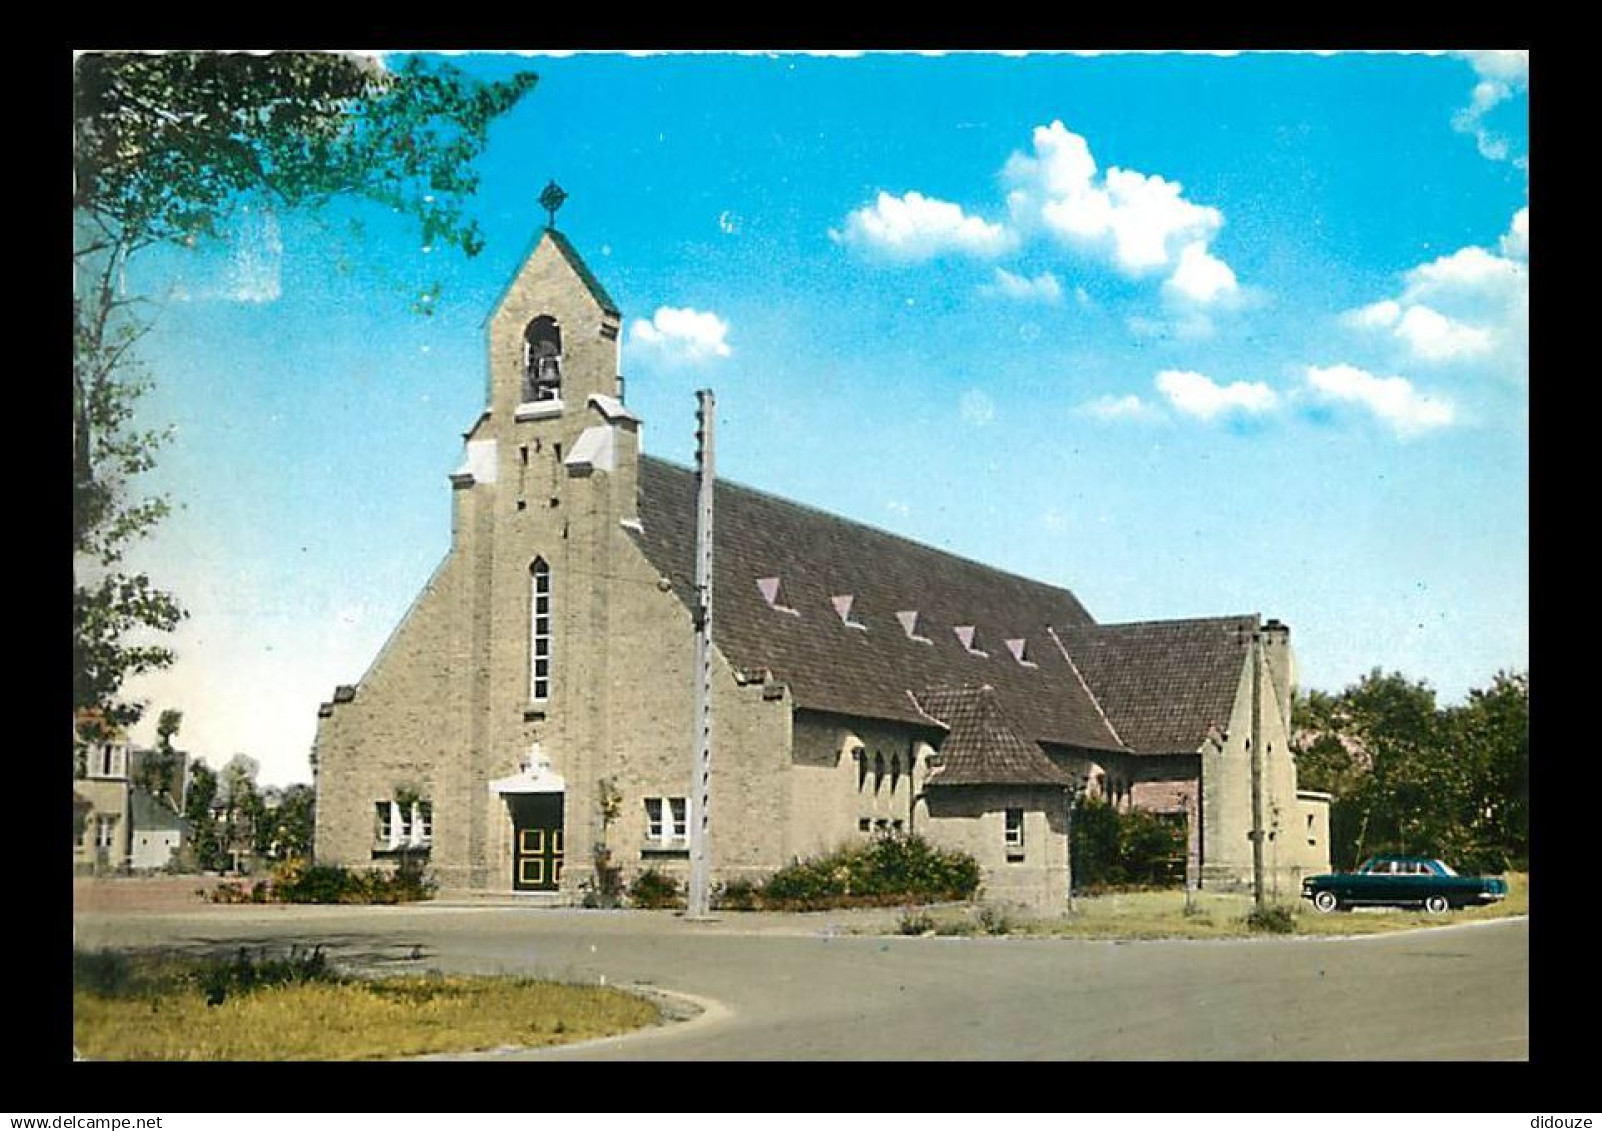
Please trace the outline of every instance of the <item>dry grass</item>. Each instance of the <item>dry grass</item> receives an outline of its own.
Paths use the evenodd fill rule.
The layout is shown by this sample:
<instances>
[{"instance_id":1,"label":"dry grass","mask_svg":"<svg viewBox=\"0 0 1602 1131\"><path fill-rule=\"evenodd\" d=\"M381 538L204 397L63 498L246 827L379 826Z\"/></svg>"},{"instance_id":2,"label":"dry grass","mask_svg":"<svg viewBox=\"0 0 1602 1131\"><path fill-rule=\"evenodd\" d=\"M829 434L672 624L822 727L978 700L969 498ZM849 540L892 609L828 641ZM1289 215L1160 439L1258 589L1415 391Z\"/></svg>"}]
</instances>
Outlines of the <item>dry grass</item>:
<instances>
[{"instance_id":1,"label":"dry grass","mask_svg":"<svg viewBox=\"0 0 1602 1131\"><path fill-rule=\"evenodd\" d=\"M208 1005L202 991L189 987L128 997L107 997L83 988L74 993L74 1030L76 1049L91 1060L347 1060L382 1059L513 1046L545 1046L617 1034L657 1023L660 1011L645 1000L618 990L489 977L411 976L374 981L319 982L271 987L230 995L218 1005Z\"/></svg>"},{"instance_id":2,"label":"dry grass","mask_svg":"<svg viewBox=\"0 0 1602 1131\"><path fill-rule=\"evenodd\" d=\"M1013 932L1090 939L1227 938L1252 936L1244 920L1253 905L1250 895L1195 892L1190 915L1185 913L1185 893L1179 890L1112 893L1075 899L1074 914L1018 925ZM1509 896L1498 904L1433 915L1411 909L1379 908L1320 915L1305 901L1290 896L1281 900L1294 909L1296 933L1311 935L1366 935L1529 913L1528 874L1509 874Z\"/></svg>"}]
</instances>

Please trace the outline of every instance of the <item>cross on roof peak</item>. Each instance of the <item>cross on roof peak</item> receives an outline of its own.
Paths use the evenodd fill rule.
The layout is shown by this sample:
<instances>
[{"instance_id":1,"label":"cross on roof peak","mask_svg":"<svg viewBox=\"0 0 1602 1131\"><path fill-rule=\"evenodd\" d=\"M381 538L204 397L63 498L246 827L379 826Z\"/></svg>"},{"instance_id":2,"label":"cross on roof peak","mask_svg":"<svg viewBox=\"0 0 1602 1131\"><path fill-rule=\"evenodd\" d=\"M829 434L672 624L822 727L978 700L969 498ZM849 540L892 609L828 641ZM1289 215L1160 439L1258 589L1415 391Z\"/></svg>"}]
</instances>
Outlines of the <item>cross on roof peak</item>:
<instances>
[{"instance_id":1,"label":"cross on roof peak","mask_svg":"<svg viewBox=\"0 0 1602 1131\"><path fill-rule=\"evenodd\" d=\"M555 215L567 198L568 194L559 186L555 180L551 179L538 198L538 202L548 213L547 229L555 229Z\"/></svg>"}]
</instances>

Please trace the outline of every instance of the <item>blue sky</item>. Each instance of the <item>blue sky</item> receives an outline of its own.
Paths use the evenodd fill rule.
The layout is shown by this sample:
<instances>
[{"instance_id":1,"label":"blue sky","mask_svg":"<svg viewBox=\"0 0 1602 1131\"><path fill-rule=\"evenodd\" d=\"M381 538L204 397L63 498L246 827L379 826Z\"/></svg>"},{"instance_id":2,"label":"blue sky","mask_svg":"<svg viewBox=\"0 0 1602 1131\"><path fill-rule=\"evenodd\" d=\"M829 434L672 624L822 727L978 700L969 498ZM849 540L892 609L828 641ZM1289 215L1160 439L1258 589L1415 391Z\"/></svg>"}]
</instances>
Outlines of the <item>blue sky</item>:
<instances>
[{"instance_id":1,"label":"blue sky","mask_svg":"<svg viewBox=\"0 0 1602 1131\"><path fill-rule=\"evenodd\" d=\"M1102 622L1260 611L1291 624L1303 685L1335 691L1376 665L1428 681L1449 701L1528 661L1528 55L1496 54L994 55L457 55L452 62L485 77L534 68L538 87L494 132L473 209L488 240L478 259L421 247L415 229L371 210L335 211L321 224L251 206L219 247L151 255L131 271L130 285L161 298L144 419L177 429L152 482L182 506L135 559L190 606L175 667L129 689L186 715L181 743L217 766L241 750L260 760L266 782L306 780L317 702L360 676L449 544L449 474L484 398L483 319L544 221L535 197L552 176L571 194L558 222L624 310L627 400L644 419L646 451L689 463L696 387L718 391L719 474L1071 589ZM442 286L430 318L411 308L434 280Z\"/></svg>"}]
</instances>

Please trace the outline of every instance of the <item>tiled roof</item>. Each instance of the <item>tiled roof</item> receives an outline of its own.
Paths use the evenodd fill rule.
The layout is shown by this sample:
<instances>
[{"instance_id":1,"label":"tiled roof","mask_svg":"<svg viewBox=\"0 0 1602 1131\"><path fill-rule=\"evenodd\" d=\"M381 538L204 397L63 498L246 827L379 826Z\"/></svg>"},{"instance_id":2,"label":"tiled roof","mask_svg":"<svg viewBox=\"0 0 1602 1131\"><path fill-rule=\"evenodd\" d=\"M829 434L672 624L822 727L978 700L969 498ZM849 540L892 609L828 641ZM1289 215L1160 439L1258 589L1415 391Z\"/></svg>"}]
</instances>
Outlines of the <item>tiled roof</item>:
<instances>
[{"instance_id":1,"label":"tiled roof","mask_svg":"<svg viewBox=\"0 0 1602 1131\"><path fill-rule=\"evenodd\" d=\"M182 817L164 800L136 787L130 793L131 824L138 829L182 829Z\"/></svg>"},{"instance_id":2,"label":"tiled roof","mask_svg":"<svg viewBox=\"0 0 1602 1131\"><path fill-rule=\"evenodd\" d=\"M1139 753L1193 753L1213 726L1227 729L1258 618L1255 614L1228 617L1102 625L1073 624L1059 629L1058 634L1120 739Z\"/></svg>"},{"instance_id":3,"label":"tiled roof","mask_svg":"<svg viewBox=\"0 0 1602 1131\"><path fill-rule=\"evenodd\" d=\"M928 689L914 696L923 712L949 729L939 746L940 763L928 780L928 786L991 785L995 784L1071 786L1075 780L1051 762L1036 743L1021 736L1007 720L990 686Z\"/></svg>"},{"instance_id":4,"label":"tiled roof","mask_svg":"<svg viewBox=\"0 0 1602 1131\"><path fill-rule=\"evenodd\" d=\"M1070 591L997 570L895 535L719 479L715 505L714 635L717 646L736 668L753 673L766 669L790 687L799 706L847 715L928 724L907 694L927 688L990 685L997 706L1020 732L1039 742L1094 749L1123 749L1049 634L1047 625L1095 627L1091 617ZM692 605L696 482L692 471L642 455L639 467L639 546L688 608ZM986 657L967 651L953 629L977 625L979 641L990 646ZM771 607L757 581L779 578L779 600L798 615ZM1003 641L1025 638L1033 667L1020 663ZM847 626L831 599L851 594L850 617L867 631ZM928 642L910 638L898 613L917 610L918 629Z\"/></svg>"}]
</instances>

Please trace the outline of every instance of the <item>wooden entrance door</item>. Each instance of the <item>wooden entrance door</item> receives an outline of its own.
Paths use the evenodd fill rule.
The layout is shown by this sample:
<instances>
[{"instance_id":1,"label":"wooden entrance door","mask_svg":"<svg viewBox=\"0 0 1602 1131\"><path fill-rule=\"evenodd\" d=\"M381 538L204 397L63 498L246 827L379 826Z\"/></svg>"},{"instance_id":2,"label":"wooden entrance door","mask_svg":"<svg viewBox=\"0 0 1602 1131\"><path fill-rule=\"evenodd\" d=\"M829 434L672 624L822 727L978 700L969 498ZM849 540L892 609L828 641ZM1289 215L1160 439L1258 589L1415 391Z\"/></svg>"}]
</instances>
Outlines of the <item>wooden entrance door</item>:
<instances>
[{"instance_id":1,"label":"wooden entrance door","mask_svg":"<svg viewBox=\"0 0 1602 1131\"><path fill-rule=\"evenodd\" d=\"M514 840L512 885L514 891L555 891L559 887L563 861L563 794L515 794L508 798L514 825Z\"/></svg>"}]
</instances>

